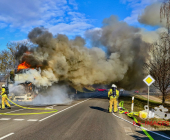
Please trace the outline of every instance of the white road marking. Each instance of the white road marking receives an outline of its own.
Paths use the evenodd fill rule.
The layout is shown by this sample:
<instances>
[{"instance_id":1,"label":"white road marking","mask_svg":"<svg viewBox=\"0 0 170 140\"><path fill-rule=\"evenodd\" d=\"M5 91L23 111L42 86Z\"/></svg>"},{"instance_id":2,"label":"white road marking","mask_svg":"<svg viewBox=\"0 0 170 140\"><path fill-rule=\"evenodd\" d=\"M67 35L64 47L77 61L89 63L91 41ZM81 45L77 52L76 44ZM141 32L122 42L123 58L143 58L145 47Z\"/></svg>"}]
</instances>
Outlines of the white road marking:
<instances>
[{"instance_id":1,"label":"white road marking","mask_svg":"<svg viewBox=\"0 0 170 140\"><path fill-rule=\"evenodd\" d=\"M45 109L53 109L53 106L48 106L50 107L46 107Z\"/></svg>"},{"instance_id":2,"label":"white road marking","mask_svg":"<svg viewBox=\"0 0 170 140\"><path fill-rule=\"evenodd\" d=\"M18 111L23 110L25 109L20 109L18 110L11 111L9 112L4 112L7 113L15 112ZM2 115L1 113L0 115Z\"/></svg>"},{"instance_id":3,"label":"white road marking","mask_svg":"<svg viewBox=\"0 0 170 140\"><path fill-rule=\"evenodd\" d=\"M19 121L23 121L25 119L14 119L12 120Z\"/></svg>"},{"instance_id":4,"label":"white road marking","mask_svg":"<svg viewBox=\"0 0 170 140\"><path fill-rule=\"evenodd\" d=\"M87 99L74 105L62 110L51 115L40 120L39 119L40 122L47 119L51 117L64 111L75 106L84 102L90 99Z\"/></svg>"},{"instance_id":5,"label":"white road marking","mask_svg":"<svg viewBox=\"0 0 170 140\"><path fill-rule=\"evenodd\" d=\"M10 120L12 118L1 118L0 120Z\"/></svg>"},{"instance_id":6,"label":"white road marking","mask_svg":"<svg viewBox=\"0 0 170 140\"><path fill-rule=\"evenodd\" d=\"M25 109L17 109L19 110L9 111L11 112L7 112L5 113L10 113L20 111Z\"/></svg>"},{"instance_id":7,"label":"white road marking","mask_svg":"<svg viewBox=\"0 0 170 140\"><path fill-rule=\"evenodd\" d=\"M58 105L53 105L45 108L48 109L54 109L52 108Z\"/></svg>"},{"instance_id":8,"label":"white road marking","mask_svg":"<svg viewBox=\"0 0 170 140\"><path fill-rule=\"evenodd\" d=\"M28 119L30 120L26 120L29 121L38 121L38 119Z\"/></svg>"},{"instance_id":9,"label":"white road marking","mask_svg":"<svg viewBox=\"0 0 170 140\"><path fill-rule=\"evenodd\" d=\"M145 130L155 134L161 136L165 138L170 139L169 137L163 135L149 130L145 128L132 123L132 122L129 121L120 117L116 115L114 115L116 114L112 112L112 114L116 117L125 121L133 125L142 129L146 129Z\"/></svg>"},{"instance_id":10,"label":"white road marking","mask_svg":"<svg viewBox=\"0 0 170 140\"><path fill-rule=\"evenodd\" d=\"M0 140L1 140L14 134L15 133L10 133L0 138Z\"/></svg>"}]
</instances>

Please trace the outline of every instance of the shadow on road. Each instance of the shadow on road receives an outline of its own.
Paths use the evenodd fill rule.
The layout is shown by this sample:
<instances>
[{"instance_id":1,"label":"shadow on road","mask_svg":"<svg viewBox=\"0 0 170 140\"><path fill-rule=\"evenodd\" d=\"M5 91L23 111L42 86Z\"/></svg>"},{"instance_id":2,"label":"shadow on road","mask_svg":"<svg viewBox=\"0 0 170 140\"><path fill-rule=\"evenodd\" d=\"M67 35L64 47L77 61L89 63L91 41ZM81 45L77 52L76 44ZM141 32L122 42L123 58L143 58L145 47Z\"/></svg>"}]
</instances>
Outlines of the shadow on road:
<instances>
[{"instance_id":1,"label":"shadow on road","mask_svg":"<svg viewBox=\"0 0 170 140\"><path fill-rule=\"evenodd\" d=\"M143 131L136 131L136 133L139 133L136 135L130 135L136 139L134 140L148 140L149 138L145 135ZM153 140L166 140L166 138L152 133L151 132L147 132L155 139ZM169 138L169 136L168 136L170 131L168 130L164 130L166 131L151 131L153 132L161 134ZM138 134L141 136L137 136Z\"/></svg>"},{"instance_id":2,"label":"shadow on road","mask_svg":"<svg viewBox=\"0 0 170 140\"><path fill-rule=\"evenodd\" d=\"M147 137L141 137L134 135L133 136L131 135L134 139L135 137L135 140L147 140L150 139L146 136Z\"/></svg>"},{"instance_id":3,"label":"shadow on road","mask_svg":"<svg viewBox=\"0 0 170 140\"><path fill-rule=\"evenodd\" d=\"M104 112L108 112L108 110L100 107L90 106L91 109L94 109L99 110Z\"/></svg>"}]
</instances>

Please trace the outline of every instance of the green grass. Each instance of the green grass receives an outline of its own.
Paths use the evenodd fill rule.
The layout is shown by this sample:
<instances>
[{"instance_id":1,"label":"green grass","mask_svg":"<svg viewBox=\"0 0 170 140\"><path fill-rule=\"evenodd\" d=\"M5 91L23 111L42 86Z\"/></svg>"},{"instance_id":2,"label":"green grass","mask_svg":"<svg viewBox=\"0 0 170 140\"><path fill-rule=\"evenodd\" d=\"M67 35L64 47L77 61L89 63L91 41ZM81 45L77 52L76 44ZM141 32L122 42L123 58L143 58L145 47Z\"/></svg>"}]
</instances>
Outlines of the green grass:
<instances>
[{"instance_id":1,"label":"green grass","mask_svg":"<svg viewBox=\"0 0 170 140\"><path fill-rule=\"evenodd\" d=\"M141 95L135 95L136 98L142 99L146 101L147 101L147 98ZM151 103L156 103L160 104L162 102L158 102L156 101L150 100Z\"/></svg>"}]
</instances>

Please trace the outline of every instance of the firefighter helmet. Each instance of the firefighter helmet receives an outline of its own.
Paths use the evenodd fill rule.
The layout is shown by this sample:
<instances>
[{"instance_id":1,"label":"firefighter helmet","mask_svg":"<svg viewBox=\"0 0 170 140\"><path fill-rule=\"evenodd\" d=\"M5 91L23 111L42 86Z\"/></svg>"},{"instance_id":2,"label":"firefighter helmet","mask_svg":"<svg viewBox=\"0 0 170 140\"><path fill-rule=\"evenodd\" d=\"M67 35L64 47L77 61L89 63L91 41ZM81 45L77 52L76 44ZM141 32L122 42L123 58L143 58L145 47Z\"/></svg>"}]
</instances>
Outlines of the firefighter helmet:
<instances>
[{"instance_id":1,"label":"firefighter helmet","mask_svg":"<svg viewBox=\"0 0 170 140\"><path fill-rule=\"evenodd\" d=\"M115 84L112 84L112 87L118 88L117 87Z\"/></svg>"},{"instance_id":2,"label":"firefighter helmet","mask_svg":"<svg viewBox=\"0 0 170 140\"><path fill-rule=\"evenodd\" d=\"M2 88L5 88L5 85L3 83Z\"/></svg>"}]
</instances>

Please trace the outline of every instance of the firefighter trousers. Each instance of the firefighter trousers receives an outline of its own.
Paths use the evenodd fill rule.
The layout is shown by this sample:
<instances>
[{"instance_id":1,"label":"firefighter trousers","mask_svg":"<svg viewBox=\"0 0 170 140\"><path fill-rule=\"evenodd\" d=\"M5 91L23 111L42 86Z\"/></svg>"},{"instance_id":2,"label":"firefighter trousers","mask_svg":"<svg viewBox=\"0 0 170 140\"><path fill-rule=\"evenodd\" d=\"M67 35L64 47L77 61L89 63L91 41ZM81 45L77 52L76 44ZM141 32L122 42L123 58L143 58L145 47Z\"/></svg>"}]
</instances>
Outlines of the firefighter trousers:
<instances>
[{"instance_id":1,"label":"firefighter trousers","mask_svg":"<svg viewBox=\"0 0 170 140\"><path fill-rule=\"evenodd\" d=\"M2 109L5 109L5 102L7 106L10 107L11 107L7 100L7 95L2 95Z\"/></svg>"},{"instance_id":2,"label":"firefighter trousers","mask_svg":"<svg viewBox=\"0 0 170 140\"><path fill-rule=\"evenodd\" d=\"M117 104L117 99L115 98L113 98L109 100L109 112L112 112L112 107L114 103L114 112L117 112L118 111Z\"/></svg>"}]
</instances>

